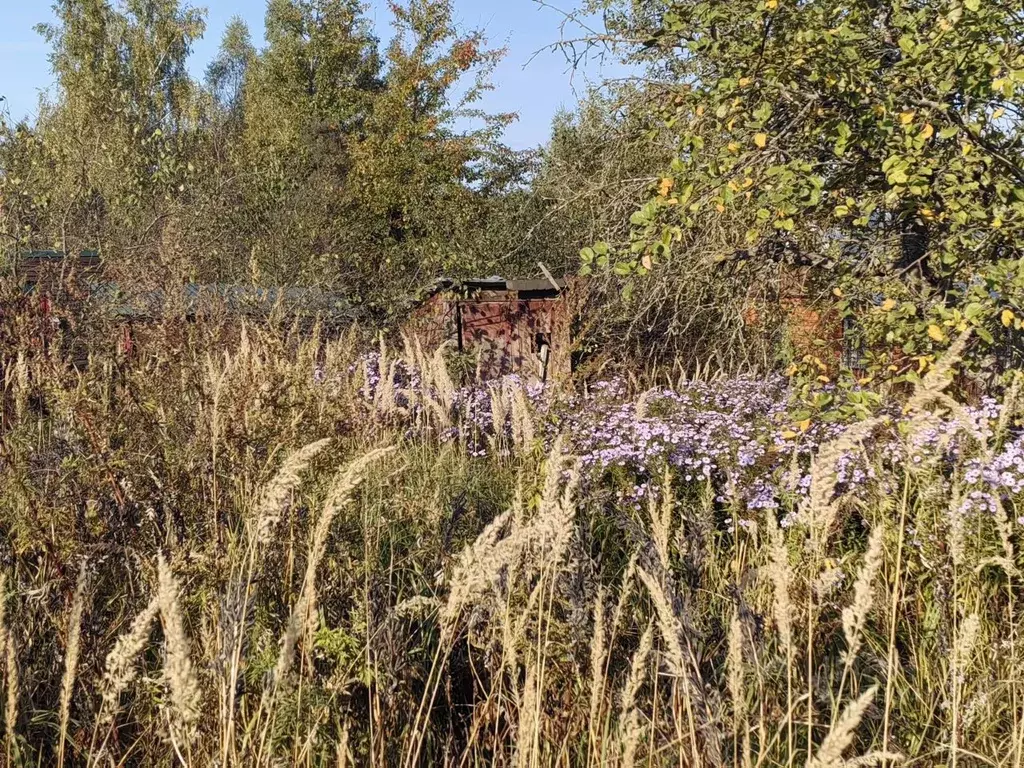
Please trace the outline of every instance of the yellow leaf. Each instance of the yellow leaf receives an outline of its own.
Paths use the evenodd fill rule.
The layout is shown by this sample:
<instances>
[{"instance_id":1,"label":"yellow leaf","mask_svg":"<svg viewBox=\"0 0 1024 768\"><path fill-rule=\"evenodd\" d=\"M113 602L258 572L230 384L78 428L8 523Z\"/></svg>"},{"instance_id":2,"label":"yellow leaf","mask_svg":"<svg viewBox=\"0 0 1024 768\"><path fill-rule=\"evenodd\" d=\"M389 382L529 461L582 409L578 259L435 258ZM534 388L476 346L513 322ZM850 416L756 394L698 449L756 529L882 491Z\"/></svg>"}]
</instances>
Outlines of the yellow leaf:
<instances>
[{"instance_id":1,"label":"yellow leaf","mask_svg":"<svg viewBox=\"0 0 1024 768\"><path fill-rule=\"evenodd\" d=\"M741 149L740 145L735 142L730 142L727 146L728 151L732 153L736 153Z\"/></svg>"},{"instance_id":2,"label":"yellow leaf","mask_svg":"<svg viewBox=\"0 0 1024 768\"><path fill-rule=\"evenodd\" d=\"M997 229L1002 227L1003 223L1002 219L1000 217L996 217L992 222L991 226Z\"/></svg>"},{"instance_id":3,"label":"yellow leaf","mask_svg":"<svg viewBox=\"0 0 1024 768\"><path fill-rule=\"evenodd\" d=\"M844 294L842 290L838 287L833 289L833 294L838 298L843 298Z\"/></svg>"},{"instance_id":4,"label":"yellow leaf","mask_svg":"<svg viewBox=\"0 0 1024 768\"><path fill-rule=\"evenodd\" d=\"M929 364L927 357L917 357L918 367L918 374L924 373L927 369Z\"/></svg>"},{"instance_id":5,"label":"yellow leaf","mask_svg":"<svg viewBox=\"0 0 1024 768\"><path fill-rule=\"evenodd\" d=\"M800 421L797 426L798 426L801 432L806 432L810 429L811 423L811 419Z\"/></svg>"},{"instance_id":6,"label":"yellow leaf","mask_svg":"<svg viewBox=\"0 0 1024 768\"><path fill-rule=\"evenodd\" d=\"M928 336L933 340L940 343L946 341L946 336L942 329L938 325L932 324L927 329Z\"/></svg>"},{"instance_id":7,"label":"yellow leaf","mask_svg":"<svg viewBox=\"0 0 1024 768\"><path fill-rule=\"evenodd\" d=\"M653 262L651 257L649 254L645 254L641 261L642 266L647 270L650 271L653 269Z\"/></svg>"},{"instance_id":8,"label":"yellow leaf","mask_svg":"<svg viewBox=\"0 0 1024 768\"><path fill-rule=\"evenodd\" d=\"M993 112L992 117L993 120L997 120L1001 118L1005 113L1005 108L998 108Z\"/></svg>"},{"instance_id":9,"label":"yellow leaf","mask_svg":"<svg viewBox=\"0 0 1024 768\"><path fill-rule=\"evenodd\" d=\"M675 180L671 178L663 178L659 187L659 195L662 197L667 197L675 185Z\"/></svg>"},{"instance_id":10,"label":"yellow leaf","mask_svg":"<svg viewBox=\"0 0 1024 768\"><path fill-rule=\"evenodd\" d=\"M739 80L739 84L741 87L745 87L751 83L751 78L747 77L744 77Z\"/></svg>"},{"instance_id":11,"label":"yellow leaf","mask_svg":"<svg viewBox=\"0 0 1024 768\"><path fill-rule=\"evenodd\" d=\"M766 147L767 139L767 135L764 133L757 133L754 137L754 142L757 147L762 148Z\"/></svg>"},{"instance_id":12,"label":"yellow leaf","mask_svg":"<svg viewBox=\"0 0 1024 768\"><path fill-rule=\"evenodd\" d=\"M703 105L698 105L696 109L696 113L698 117L702 116L704 113L705 109Z\"/></svg>"},{"instance_id":13,"label":"yellow leaf","mask_svg":"<svg viewBox=\"0 0 1024 768\"><path fill-rule=\"evenodd\" d=\"M962 156L966 156L970 154L973 148L971 144L965 143L962 146Z\"/></svg>"},{"instance_id":14,"label":"yellow leaf","mask_svg":"<svg viewBox=\"0 0 1024 768\"><path fill-rule=\"evenodd\" d=\"M919 134L919 138L926 140L930 139L934 134L934 128L931 123L927 123L923 128Z\"/></svg>"},{"instance_id":15,"label":"yellow leaf","mask_svg":"<svg viewBox=\"0 0 1024 768\"><path fill-rule=\"evenodd\" d=\"M725 211L725 207L723 204L719 203L715 206L717 212L722 213L726 212Z\"/></svg>"},{"instance_id":16,"label":"yellow leaf","mask_svg":"<svg viewBox=\"0 0 1024 768\"><path fill-rule=\"evenodd\" d=\"M1005 309L1001 314L1001 321L1004 327L1010 327L1013 323L1016 318L1014 312L1009 309Z\"/></svg>"},{"instance_id":17,"label":"yellow leaf","mask_svg":"<svg viewBox=\"0 0 1024 768\"><path fill-rule=\"evenodd\" d=\"M775 10L778 6L778 0L765 0L765 8L768 10Z\"/></svg>"},{"instance_id":18,"label":"yellow leaf","mask_svg":"<svg viewBox=\"0 0 1024 768\"><path fill-rule=\"evenodd\" d=\"M893 299L889 298L881 305L881 309L886 312L891 311L897 307L897 302Z\"/></svg>"},{"instance_id":19,"label":"yellow leaf","mask_svg":"<svg viewBox=\"0 0 1024 768\"><path fill-rule=\"evenodd\" d=\"M782 432L781 436L783 439L790 440L795 438L799 436L797 432L790 430Z\"/></svg>"},{"instance_id":20,"label":"yellow leaf","mask_svg":"<svg viewBox=\"0 0 1024 768\"><path fill-rule=\"evenodd\" d=\"M913 120L915 115L915 111L903 111L899 116L899 120L902 125L906 125L910 124Z\"/></svg>"}]
</instances>

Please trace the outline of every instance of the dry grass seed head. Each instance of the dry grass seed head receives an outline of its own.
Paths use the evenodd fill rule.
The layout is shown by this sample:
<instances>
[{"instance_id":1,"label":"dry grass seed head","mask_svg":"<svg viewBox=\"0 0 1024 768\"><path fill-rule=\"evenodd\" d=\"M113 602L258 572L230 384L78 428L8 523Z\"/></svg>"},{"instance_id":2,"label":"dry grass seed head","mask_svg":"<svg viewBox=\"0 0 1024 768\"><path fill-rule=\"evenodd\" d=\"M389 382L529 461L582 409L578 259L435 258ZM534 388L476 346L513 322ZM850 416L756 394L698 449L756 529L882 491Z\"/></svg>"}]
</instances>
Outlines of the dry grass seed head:
<instances>
[{"instance_id":1,"label":"dry grass seed head","mask_svg":"<svg viewBox=\"0 0 1024 768\"><path fill-rule=\"evenodd\" d=\"M201 691L195 670L192 664L188 638L185 631L184 620L179 601L180 588L171 570L161 554L158 558L158 601L165 639L165 654L164 677L170 691L170 700L178 717L186 724L194 724L200 716Z\"/></svg>"},{"instance_id":2,"label":"dry grass seed head","mask_svg":"<svg viewBox=\"0 0 1024 768\"><path fill-rule=\"evenodd\" d=\"M847 643L847 663L851 663L858 653L861 645L863 628L874 601L873 583L881 567L883 556L884 526L880 523L872 530L864 559L855 583L852 603L843 610L843 628Z\"/></svg>"},{"instance_id":3,"label":"dry grass seed head","mask_svg":"<svg viewBox=\"0 0 1024 768\"><path fill-rule=\"evenodd\" d=\"M773 512L769 511L766 516L766 526L769 534L770 562L768 568L768 574L773 584L774 597L773 602L774 617L781 645L787 657L791 656L794 650L793 641L793 608L790 589L793 575L784 539Z\"/></svg>"},{"instance_id":4,"label":"dry grass seed head","mask_svg":"<svg viewBox=\"0 0 1024 768\"><path fill-rule=\"evenodd\" d=\"M838 768L844 765L843 754L853 742L856 730L869 707L877 694L878 685L869 689L856 700L849 703L845 709L840 719L827 735L815 756L808 764L808 768Z\"/></svg>"},{"instance_id":5,"label":"dry grass seed head","mask_svg":"<svg viewBox=\"0 0 1024 768\"><path fill-rule=\"evenodd\" d=\"M80 653L80 645L87 579L86 561L82 560L69 615L66 653L60 700L60 732L62 742L66 733L70 715L70 706Z\"/></svg>"},{"instance_id":6,"label":"dry grass seed head","mask_svg":"<svg viewBox=\"0 0 1024 768\"><path fill-rule=\"evenodd\" d=\"M14 739L17 729L20 681L17 654L16 641L13 634L8 634L5 650L7 678L7 690L5 712L5 728L9 739Z\"/></svg>"},{"instance_id":7,"label":"dry grass seed head","mask_svg":"<svg viewBox=\"0 0 1024 768\"><path fill-rule=\"evenodd\" d=\"M269 544L274 531L281 518L284 508L292 493L299 485L303 472L307 469L313 458L331 443L331 438L326 438L307 445L288 456L275 476L266 486L256 511L256 541L263 545Z\"/></svg>"},{"instance_id":8,"label":"dry grass seed head","mask_svg":"<svg viewBox=\"0 0 1024 768\"><path fill-rule=\"evenodd\" d=\"M745 710L743 640L743 626L738 611L734 611L730 624L728 639L728 649L726 662L727 672L727 683L730 696L733 706L734 717L737 722L743 719Z\"/></svg>"},{"instance_id":9,"label":"dry grass seed head","mask_svg":"<svg viewBox=\"0 0 1024 768\"><path fill-rule=\"evenodd\" d=\"M594 630L590 648L590 672L591 676L590 687L591 696L590 705L590 722L592 732L599 727L601 708L604 692L607 630L605 598L605 590L603 586L598 589L594 607Z\"/></svg>"},{"instance_id":10,"label":"dry grass seed head","mask_svg":"<svg viewBox=\"0 0 1024 768\"><path fill-rule=\"evenodd\" d=\"M107 719L113 718L116 713L120 696L136 677L135 661L148 643L152 624L160 609L158 597L154 597L146 607L133 620L128 630L119 637L106 659L103 689L104 708Z\"/></svg>"},{"instance_id":11,"label":"dry grass seed head","mask_svg":"<svg viewBox=\"0 0 1024 768\"><path fill-rule=\"evenodd\" d=\"M274 684L279 685L287 678L293 660L296 645L301 634L309 631L312 626L311 614L315 609L315 584L316 572L325 553L327 541L331 526L338 512L348 505L356 489L361 485L370 466L395 451L392 446L371 451L349 463L337 476L329 491L315 529L307 558L307 566L299 597L292 610L283 636L274 675Z\"/></svg>"},{"instance_id":12,"label":"dry grass seed head","mask_svg":"<svg viewBox=\"0 0 1024 768\"><path fill-rule=\"evenodd\" d=\"M687 673L686 656L680 638L681 627L670 602L657 579L640 567L638 574L648 591L655 609L660 631L666 646L666 658L670 671L677 677L684 677Z\"/></svg>"},{"instance_id":13,"label":"dry grass seed head","mask_svg":"<svg viewBox=\"0 0 1024 768\"><path fill-rule=\"evenodd\" d=\"M649 623L640 640L638 648L632 659L629 672L620 697L619 737L622 766L634 766L637 749L642 735L642 725L640 719L640 713L636 705L637 697L646 677L648 660L653 646L653 623Z\"/></svg>"}]
</instances>

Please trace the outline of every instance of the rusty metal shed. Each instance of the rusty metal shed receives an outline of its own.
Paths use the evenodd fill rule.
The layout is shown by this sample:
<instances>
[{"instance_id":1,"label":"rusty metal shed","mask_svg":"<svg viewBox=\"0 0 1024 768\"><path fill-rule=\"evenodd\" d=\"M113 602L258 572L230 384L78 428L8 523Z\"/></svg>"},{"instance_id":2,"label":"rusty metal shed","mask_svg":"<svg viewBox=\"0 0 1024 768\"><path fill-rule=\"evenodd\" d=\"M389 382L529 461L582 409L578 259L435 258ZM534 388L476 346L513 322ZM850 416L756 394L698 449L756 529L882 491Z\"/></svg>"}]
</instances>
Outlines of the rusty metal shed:
<instances>
[{"instance_id":1,"label":"rusty metal shed","mask_svg":"<svg viewBox=\"0 0 1024 768\"><path fill-rule=\"evenodd\" d=\"M516 373L536 382L566 379L571 370L569 321L566 306L566 282L562 280L509 280L495 277L461 281L443 280L434 285L413 312L406 329L431 346L452 341L459 351L475 359L479 375L487 378Z\"/></svg>"}]
</instances>

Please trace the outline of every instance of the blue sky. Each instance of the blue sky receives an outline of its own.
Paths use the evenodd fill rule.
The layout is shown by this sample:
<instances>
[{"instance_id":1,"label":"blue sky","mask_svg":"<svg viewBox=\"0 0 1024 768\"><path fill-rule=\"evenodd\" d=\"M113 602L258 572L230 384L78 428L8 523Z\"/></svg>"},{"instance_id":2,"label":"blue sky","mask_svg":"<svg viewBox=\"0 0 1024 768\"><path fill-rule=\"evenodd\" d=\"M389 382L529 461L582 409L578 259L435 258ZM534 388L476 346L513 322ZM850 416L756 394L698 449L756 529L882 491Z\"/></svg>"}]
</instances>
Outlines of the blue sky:
<instances>
[{"instance_id":1,"label":"blue sky","mask_svg":"<svg viewBox=\"0 0 1024 768\"><path fill-rule=\"evenodd\" d=\"M494 75L496 91L488 95L483 107L493 112L516 112L521 116L519 122L508 129L505 140L515 148L525 148L544 143L549 136L551 119L561 106L571 107L586 87L586 77L599 78L602 73L595 65L585 74L569 72L561 53L548 51L533 55L558 40L562 14L533 0L453 0L457 18L463 27L484 29L492 47L507 47L509 53ZM45 42L34 32L34 25L52 19L49 0L0 0L0 96L6 97L5 107L15 119L35 116L40 92L52 84ZM190 68L199 76L216 51L225 26L232 16L241 15L249 24L255 40L262 40L265 0L202 0L190 4L208 8L206 36L194 49ZM367 12L383 41L389 37L390 16L384 0L369 0ZM563 0L562 8L571 8L575 0Z\"/></svg>"}]
</instances>

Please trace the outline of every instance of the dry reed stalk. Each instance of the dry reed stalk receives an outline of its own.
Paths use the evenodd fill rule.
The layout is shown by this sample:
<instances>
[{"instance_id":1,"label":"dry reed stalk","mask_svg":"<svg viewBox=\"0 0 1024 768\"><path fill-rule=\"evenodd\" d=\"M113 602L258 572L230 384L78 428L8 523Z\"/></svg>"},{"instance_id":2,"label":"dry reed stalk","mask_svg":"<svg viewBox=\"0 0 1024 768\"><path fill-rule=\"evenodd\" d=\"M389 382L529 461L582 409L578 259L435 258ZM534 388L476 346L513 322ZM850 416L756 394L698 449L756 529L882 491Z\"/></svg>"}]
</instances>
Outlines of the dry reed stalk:
<instances>
[{"instance_id":1,"label":"dry reed stalk","mask_svg":"<svg viewBox=\"0 0 1024 768\"><path fill-rule=\"evenodd\" d=\"M135 618L127 631L120 636L106 659L103 687L103 702L100 723L106 725L117 713L120 696L136 677L135 661L148 643L152 622L160 611L159 597L155 596L150 602Z\"/></svg>"},{"instance_id":2,"label":"dry reed stalk","mask_svg":"<svg viewBox=\"0 0 1024 768\"><path fill-rule=\"evenodd\" d=\"M417 369L422 370L420 363L416 355L416 351L413 344L411 337L403 331L400 335L403 348L403 359L408 369Z\"/></svg>"},{"instance_id":3,"label":"dry reed stalk","mask_svg":"<svg viewBox=\"0 0 1024 768\"><path fill-rule=\"evenodd\" d=\"M564 555L573 531L573 492L580 480L578 461L563 480L563 470L568 459L561 454L563 439L558 437L547 460L544 490L536 514L527 522L521 494L519 490L512 509L497 517L460 555L451 577L448 600L441 614L443 631L449 638L464 607L490 593L499 579L523 581L527 575L540 573L557 565ZM565 491L560 494L563 482Z\"/></svg>"},{"instance_id":4,"label":"dry reed stalk","mask_svg":"<svg viewBox=\"0 0 1024 768\"><path fill-rule=\"evenodd\" d=\"M30 380L29 370L27 360L24 351L19 349L14 369L15 369L15 412L19 421L24 418L29 396Z\"/></svg>"},{"instance_id":5,"label":"dry reed stalk","mask_svg":"<svg viewBox=\"0 0 1024 768\"><path fill-rule=\"evenodd\" d=\"M501 387L492 384L488 386L492 428L494 433L495 447L500 448L504 440L506 422L508 417L507 409L505 405L504 394Z\"/></svg>"},{"instance_id":6,"label":"dry reed stalk","mask_svg":"<svg viewBox=\"0 0 1024 768\"><path fill-rule=\"evenodd\" d=\"M200 714L201 692L198 680L190 658L189 645L179 601L180 590L177 581L162 555L158 556L158 592L157 599L165 637L165 655L164 676L171 694L170 700L178 717L187 725L194 725Z\"/></svg>"},{"instance_id":7,"label":"dry reed stalk","mask_svg":"<svg viewBox=\"0 0 1024 768\"><path fill-rule=\"evenodd\" d=\"M633 766L642 731L640 720L640 713L636 706L637 695L646 677L648 660L653 646L653 623L649 623L641 638L638 648L632 660L629 673L621 694L619 723L621 764L629 768Z\"/></svg>"},{"instance_id":8,"label":"dry reed stalk","mask_svg":"<svg viewBox=\"0 0 1024 768\"><path fill-rule=\"evenodd\" d=\"M640 567L638 574L648 591L654 606L660 632L667 647L665 657L671 674L682 682L689 734L691 753L694 764L708 763L715 766L721 765L721 746L704 692L699 668L688 639L685 649L682 642L683 627L676 615L671 602L657 579ZM698 732L703 732L704 737L698 740Z\"/></svg>"},{"instance_id":9,"label":"dry reed stalk","mask_svg":"<svg viewBox=\"0 0 1024 768\"><path fill-rule=\"evenodd\" d=\"M638 553L634 552L629 561L623 575L619 592L619 596L612 617L612 635L613 639L618 627L619 627L627 605L633 593L634 581L639 557Z\"/></svg>"},{"instance_id":10,"label":"dry reed stalk","mask_svg":"<svg viewBox=\"0 0 1024 768\"><path fill-rule=\"evenodd\" d=\"M82 561L71 606L68 624L68 636L60 700L60 731L58 751L58 765L63 767L65 756L65 747L70 714L70 707L80 653L81 626L84 609L87 580L86 561Z\"/></svg>"},{"instance_id":11,"label":"dry reed stalk","mask_svg":"<svg viewBox=\"0 0 1024 768\"><path fill-rule=\"evenodd\" d=\"M773 513L769 512L765 517L769 538L770 561L767 571L774 588L773 611L780 642L787 658L791 658L794 652L793 637L793 607L791 599L791 588L793 574L783 536Z\"/></svg>"},{"instance_id":12,"label":"dry reed stalk","mask_svg":"<svg viewBox=\"0 0 1024 768\"><path fill-rule=\"evenodd\" d=\"M786 688L787 710L786 726L787 736L787 766L792 766L795 755L795 737L793 725L794 702L793 698L794 664L793 623L793 608L790 589L793 577L785 542L774 513L770 510L765 516L766 526L769 536L769 550L771 559L768 568L768 575L773 584L773 611L780 644L785 655L786 669Z\"/></svg>"},{"instance_id":13,"label":"dry reed stalk","mask_svg":"<svg viewBox=\"0 0 1024 768\"><path fill-rule=\"evenodd\" d=\"M952 696L950 738L950 763L955 768L958 764L960 751L959 742L961 722L961 692L966 672L970 665L980 627L980 619L978 613L971 613L959 626L954 628L955 636L950 668L950 676L952 683Z\"/></svg>"},{"instance_id":14,"label":"dry reed stalk","mask_svg":"<svg viewBox=\"0 0 1024 768\"><path fill-rule=\"evenodd\" d=\"M537 733L539 727L538 716L538 710L540 703L540 695L538 688L536 664L527 664L527 668L523 691L520 695L518 707L519 719L516 738L515 761L516 768L530 768L538 762L539 757L536 753Z\"/></svg>"},{"instance_id":15,"label":"dry reed stalk","mask_svg":"<svg viewBox=\"0 0 1024 768\"><path fill-rule=\"evenodd\" d=\"M395 360L388 368L381 368L379 381L374 404L374 410L376 414L386 416L393 414L397 408L395 393L395 380L399 360Z\"/></svg>"},{"instance_id":16,"label":"dry reed stalk","mask_svg":"<svg viewBox=\"0 0 1024 768\"><path fill-rule=\"evenodd\" d=\"M521 384L510 384L511 390L510 394L513 430L513 445L522 453L526 453L532 449L535 438L535 432L533 420L525 393Z\"/></svg>"},{"instance_id":17,"label":"dry reed stalk","mask_svg":"<svg viewBox=\"0 0 1024 768\"><path fill-rule=\"evenodd\" d=\"M372 464L393 452L393 447L374 450L354 460L338 474L329 492L313 535L307 561L307 566L299 598L292 610L282 639L274 676L274 686L278 685L287 678L293 661L295 648L301 634L306 631L310 623L310 612L314 609L316 571L325 553L327 540L332 523L338 512L349 503L354 492L364 480L366 471Z\"/></svg>"},{"instance_id":18,"label":"dry reed stalk","mask_svg":"<svg viewBox=\"0 0 1024 768\"><path fill-rule=\"evenodd\" d=\"M262 546L268 544L272 538L274 530L281 519L283 511L292 492L298 487L302 475L314 458L331 443L331 438L326 438L310 444L294 452L287 457L274 477L266 486L261 499L256 509L255 542Z\"/></svg>"},{"instance_id":19,"label":"dry reed stalk","mask_svg":"<svg viewBox=\"0 0 1024 768\"><path fill-rule=\"evenodd\" d=\"M6 603L7 599L7 575L5 571L0 570L0 654L4 654L9 635L9 630L7 623Z\"/></svg>"},{"instance_id":20,"label":"dry reed stalk","mask_svg":"<svg viewBox=\"0 0 1024 768\"><path fill-rule=\"evenodd\" d=\"M808 768L838 768L847 764L842 756L852 743L854 738L855 732L867 710L876 696L878 689L877 684L869 689L856 700L848 704L838 722L830 731L822 743L814 758L808 764Z\"/></svg>"},{"instance_id":21,"label":"dry reed stalk","mask_svg":"<svg viewBox=\"0 0 1024 768\"><path fill-rule=\"evenodd\" d=\"M20 684L16 643L14 636L9 633L6 641L5 648L7 683L5 714L5 731L7 736L8 764L11 764L12 752L16 752L15 739L17 728L19 701L19 690Z\"/></svg>"},{"instance_id":22,"label":"dry reed stalk","mask_svg":"<svg viewBox=\"0 0 1024 768\"><path fill-rule=\"evenodd\" d=\"M733 709L734 764L738 764L739 742L737 737L739 730L743 729L744 739L744 765L750 765L749 732L747 725L747 712L744 688L745 666L743 650L743 627L738 610L734 610L733 616L730 622L726 663L727 677L727 685Z\"/></svg>"},{"instance_id":23,"label":"dry reed stalk","mask_svg":"<svg viewBox=\"0 0 1024 768\"><path fill-rule=\"evenodd\" d=\"M868 615L874 603L873 583L881 567L883 558L884 527L880 523L872 530L864 559L855 582L853 599L852 603L843 610L842 616L844 633L847 641L846 662L847 667L852 664L860 649L863 630Z\"/></svg>"},{"instance_id":24,"label":"dry reed stalk","mask_svg":"<svg viewBox=\"0 0 1024 768\"><path fill-rule=\"evenodd\" d=\"M686 654L680 640L681 627L669 600L657 579L641 567L638 571L639 578L645 585L652 600L657 616L659 629L666 646L666 656L669 668L674 676L683 678L688 676L688 666L686 660Z\"/></svg>"},{"instance_id":25,"label":"dry reed stalk","mask_svg":"<svg viewBox=\"0 0 1024 768\"><path fill-rule=\"evenodd\" d=\"M638 419L645 419L647 416L650 402L654 395L658 392L657 388L653 388L647 390L641 394L637 401L635 408L635 414Z\"/></svg>"},{"instance_id":26,"label":"dry reed stalk","mask_svg":"<svg viewBox=\"0 0 1024 768\"><path fill-rule=\"evenodd\" d=\"M666 466L662 480L660 505L652 494L648 504L648 509L651 522L652 537L662 566L668 568L669 564L670 546L672 535L672 520L674 509L674 502L670 469Z\"/></svg>"},{"instance_id":27,"label":"dry reed stalk","mask_svg":"<svg viewBox=\"0 0 1024 768\"><path fill-rule=\"evenodd\" d=\"M456 388L450 376L444 357L445 345L441 345L435 351L430 368L434 387L442 405L446 411L450 411L454 403Z\"/></svg>"},{"instance_id":28,"label":"dry reed stalk","mask_svg":"<svg viewBox=\"0 0 1024 768\"><path fill-rule=\"evenodd\" d=\"M605 591L603 586L598 589L594 607L594 630L590 648L590 670L591 674L590 689L590 730L591 748L594 749L599 739L605 680L606 647L607 635L605 597Z\"/></svg>"}]
</instances>

